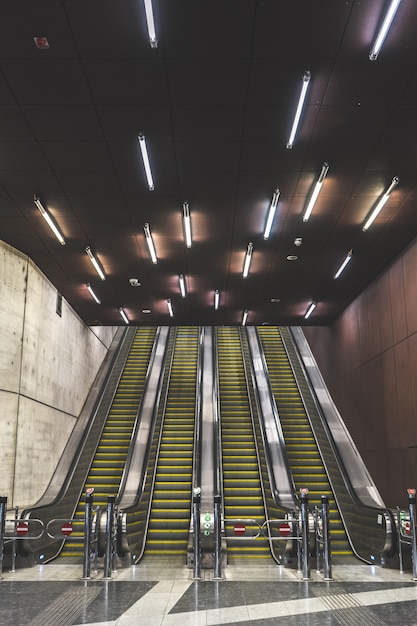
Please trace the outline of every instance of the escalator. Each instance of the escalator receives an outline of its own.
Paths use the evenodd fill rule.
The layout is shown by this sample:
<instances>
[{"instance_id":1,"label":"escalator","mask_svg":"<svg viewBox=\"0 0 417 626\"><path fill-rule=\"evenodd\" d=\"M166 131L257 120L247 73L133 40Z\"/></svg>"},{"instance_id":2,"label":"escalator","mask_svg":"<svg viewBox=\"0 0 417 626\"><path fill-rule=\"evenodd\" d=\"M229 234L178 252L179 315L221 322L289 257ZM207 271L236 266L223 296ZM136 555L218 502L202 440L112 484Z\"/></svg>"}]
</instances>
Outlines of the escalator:
<instances>
[{"instance_id":1,"label":"escalator","mask_svg":"<svg viewBox=\"0 0 417 626\"><path fill-rule=\"evenodd\" d=\"M286 446L287 453L297 491L306 486L309 490L309 501L310 509L321 505L321 496L326 495L329 499L329 508L330 530L332 538L332 552L334 556L340 557L353 555L318 448L309 422L287 354L284 347L279 329L275 327L259 327L258 332L261 340L268 369L270 380L278 411Z\"/></svg>"},{"instance_id":2,"label":"escalator","mask_svg":"<svg viewBox=\"0 0 417 626\"><path fill-rule=\"evenodd\" d=\"M94 505L105 508L107 504L107 496L117 493L125 464L133 429L144 388L148 366L156 334L156 328L144 327L137 329L124 369L93 460L83 492L90 488L94 488ZM79 502L74 516L73 531L70 541L65 544L60 554L64 557L83 557L83 538L85 511L85 501L83 497Z\"/></svg>"},{"instance_id":3,"label":"escalator","mask_svg":"<svg viewBox=\"0 0 417 626\"><path fill-rule=\"evenodd\" d=\"M192 482L194 430L196 405L196 392L199 332L199 328L193 326L177 327L167 398L158 453L156 473L145 550L145 555L186 555L189 535Z\"/></svg>"},{"instance_id":4,"label":"escalator","mask_svg":"<svg viewBox=\"0 0 417 626\"><path fill-rule=\"evenodd\" d=\"M218 327L217 332L217 348L220 401L223 477L224 513L226 520L226 532L229 537L233 534L233 529L227 525L227 518L253 519L261 526L265 520L264 500L259 471L258 457L255 442L243 359L240 340L239 328L229 327ZM228 538L228 555L235 557L259 558L271 556L268 543L262 538L249 541L236 539ZM250 535L255 534L256 527L247 525Z\"/></svg>"}]
</instances>

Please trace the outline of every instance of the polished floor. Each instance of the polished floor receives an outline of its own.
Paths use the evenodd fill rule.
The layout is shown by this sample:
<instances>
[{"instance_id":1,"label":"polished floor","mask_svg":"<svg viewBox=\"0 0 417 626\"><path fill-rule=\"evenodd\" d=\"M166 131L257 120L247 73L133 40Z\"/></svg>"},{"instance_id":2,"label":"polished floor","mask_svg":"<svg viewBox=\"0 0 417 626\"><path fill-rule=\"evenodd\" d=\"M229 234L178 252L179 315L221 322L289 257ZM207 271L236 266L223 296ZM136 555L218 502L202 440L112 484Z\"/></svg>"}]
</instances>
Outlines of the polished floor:
<instances>
[{"instance_id":1,"label":"polished floor","mask_svg":"<svg viewBox=\"0 0 417 626\"><path fill-rule=\"evenodd\" d=\"M365 565L355 560L339 564L333 563L331 581L323 581L323 574L312 570L310 580L304 581L301 573L294 569L277 566L271 561L248 561L240 559L227 565L222 581L213 580L212 571L202 571L202 580L192 580L192 573L177 558L145 558L138 566L113 572L111 580L103 580L103 571L97 570L89 581L83 581L81 565L53 563L13 572L4 568L0 585L0 626L73 626L78 625L107 626L203 626L227 624L233 626L417 626L417 583L413 579L411 569L401 574L398 569Z\"/></svg>"}]
</instances>

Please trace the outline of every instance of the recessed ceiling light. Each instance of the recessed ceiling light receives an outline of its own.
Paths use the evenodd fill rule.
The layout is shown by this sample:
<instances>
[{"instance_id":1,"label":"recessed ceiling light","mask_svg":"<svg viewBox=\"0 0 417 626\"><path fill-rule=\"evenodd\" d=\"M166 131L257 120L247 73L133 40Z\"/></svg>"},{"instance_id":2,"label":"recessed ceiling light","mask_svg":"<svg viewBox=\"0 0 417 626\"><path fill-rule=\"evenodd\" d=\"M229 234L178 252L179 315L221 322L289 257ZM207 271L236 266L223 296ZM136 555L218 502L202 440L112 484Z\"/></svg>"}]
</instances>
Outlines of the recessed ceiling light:
<instances>
[{"instance_id":1,"label":"recessed ceiling light","mask_svg":"<svg viewBox=\"0 0 417 626\"><path fill-rule=\"evenodd\" d=\"M298 257L297 255L288 255L287 258L287 260L291 261L295 261L299 258Z\"/></svg>"},{"instance_id":2,"label":"recessed ceiling light","mask_svg":"<svg viewBox=\"0 0 417 626\"><path fill-rule=\"evenodd\" d=\"M137 287L141 286L141 284L137 278L131 278L130 277L129 282L132 287Z\"/></svg>"},{"instance_id":3,"label":"recessed ceiling light","mask_svg":"<svg viewBox=\"0 0 417 626\"><path fill-rule=\"evenodd\" d=\"M142 309L142 313L145 314L150 314L151 312L151 310L149 309Z\"/></svg>"},{"instance_id":4,"label":"recessed ceiling light","mask_svg":"<svg viewBox=\"0 0 417 626\"><path fill-rule=\"evenodd\" d=\"M280 299L278 298L271 298L271 303L279 303L280 301Z\"/></svg>"}]
</instances>

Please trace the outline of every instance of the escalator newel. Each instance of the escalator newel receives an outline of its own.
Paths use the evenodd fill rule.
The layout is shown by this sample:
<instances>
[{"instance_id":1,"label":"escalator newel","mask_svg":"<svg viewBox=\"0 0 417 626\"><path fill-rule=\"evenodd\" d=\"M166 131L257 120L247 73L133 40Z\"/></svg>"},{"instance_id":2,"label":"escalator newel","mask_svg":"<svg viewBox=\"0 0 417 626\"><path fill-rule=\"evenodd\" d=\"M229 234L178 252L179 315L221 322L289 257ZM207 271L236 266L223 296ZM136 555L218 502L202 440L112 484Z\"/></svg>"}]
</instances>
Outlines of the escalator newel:
<instances>
[{"instance_id":1,"label":"escalator newel","mask_svg":"<svg viewBox=\"0 0 417 626\"><path fill-rule=\"evenodd\" d=\"M82 578L86 581L91 579L90 571L91 573L91 552L92 530L92 511L94 495L94 488L88 488L86 492L85 509L84 539L83 569L83 574Z\"/></svg>"},{"instance_id":2,"label":"escalator newel","mask_svg":"<svg viewBox=\"0 0 417 626\"><path fill-rule=\"evenodd\" d=\"M416 489L408 489L409 508L410 518L411 545L412 549L412 560L413 580L416 581L417 579L417 548L416 525Z\"/></svg>"},{"instance_id":3,"label":"escalator newel","mask_svg":"<svg viewBox=\"0 0 417 626\"><path fill-rule=\"evenodd\" d=\"M329 498L325 495L321 495L321 510L322 524L323 546L323 566L324 580L331 580L332 576L331 561L331 544L329 528Z\"/></svg>"}]
</instances>

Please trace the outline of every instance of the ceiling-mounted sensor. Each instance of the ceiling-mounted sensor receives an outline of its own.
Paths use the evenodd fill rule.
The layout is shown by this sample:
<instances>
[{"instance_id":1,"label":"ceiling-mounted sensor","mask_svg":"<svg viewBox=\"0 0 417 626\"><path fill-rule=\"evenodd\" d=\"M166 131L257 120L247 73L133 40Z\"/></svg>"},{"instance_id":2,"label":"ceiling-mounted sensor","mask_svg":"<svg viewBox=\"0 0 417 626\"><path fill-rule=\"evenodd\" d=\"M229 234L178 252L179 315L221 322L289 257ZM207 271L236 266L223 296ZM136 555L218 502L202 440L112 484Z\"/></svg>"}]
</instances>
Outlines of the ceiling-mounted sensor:
<instances>
[{"instance_id":1,"label":"ceiling-mounted sensor","mask_svg":"<svg viewBox=\"0 0 417 626\"><path fill-rule=\"evenodd\" d=\"M300 237L296 237L294 241L294 244L298 247L302 245L302 238Z\"/></svg>"},{"instance_id":2,"label":"ceiling-mounted sensor","mask_svg":"<svg viewBox=\"0 0 417 626\"><path fill-rule=\"evenodd\" d=\"M141 284L137 278L131 278L130 277L129 282L132 287L137 287L141 286Z\"/></svg>"}]
</instances>

